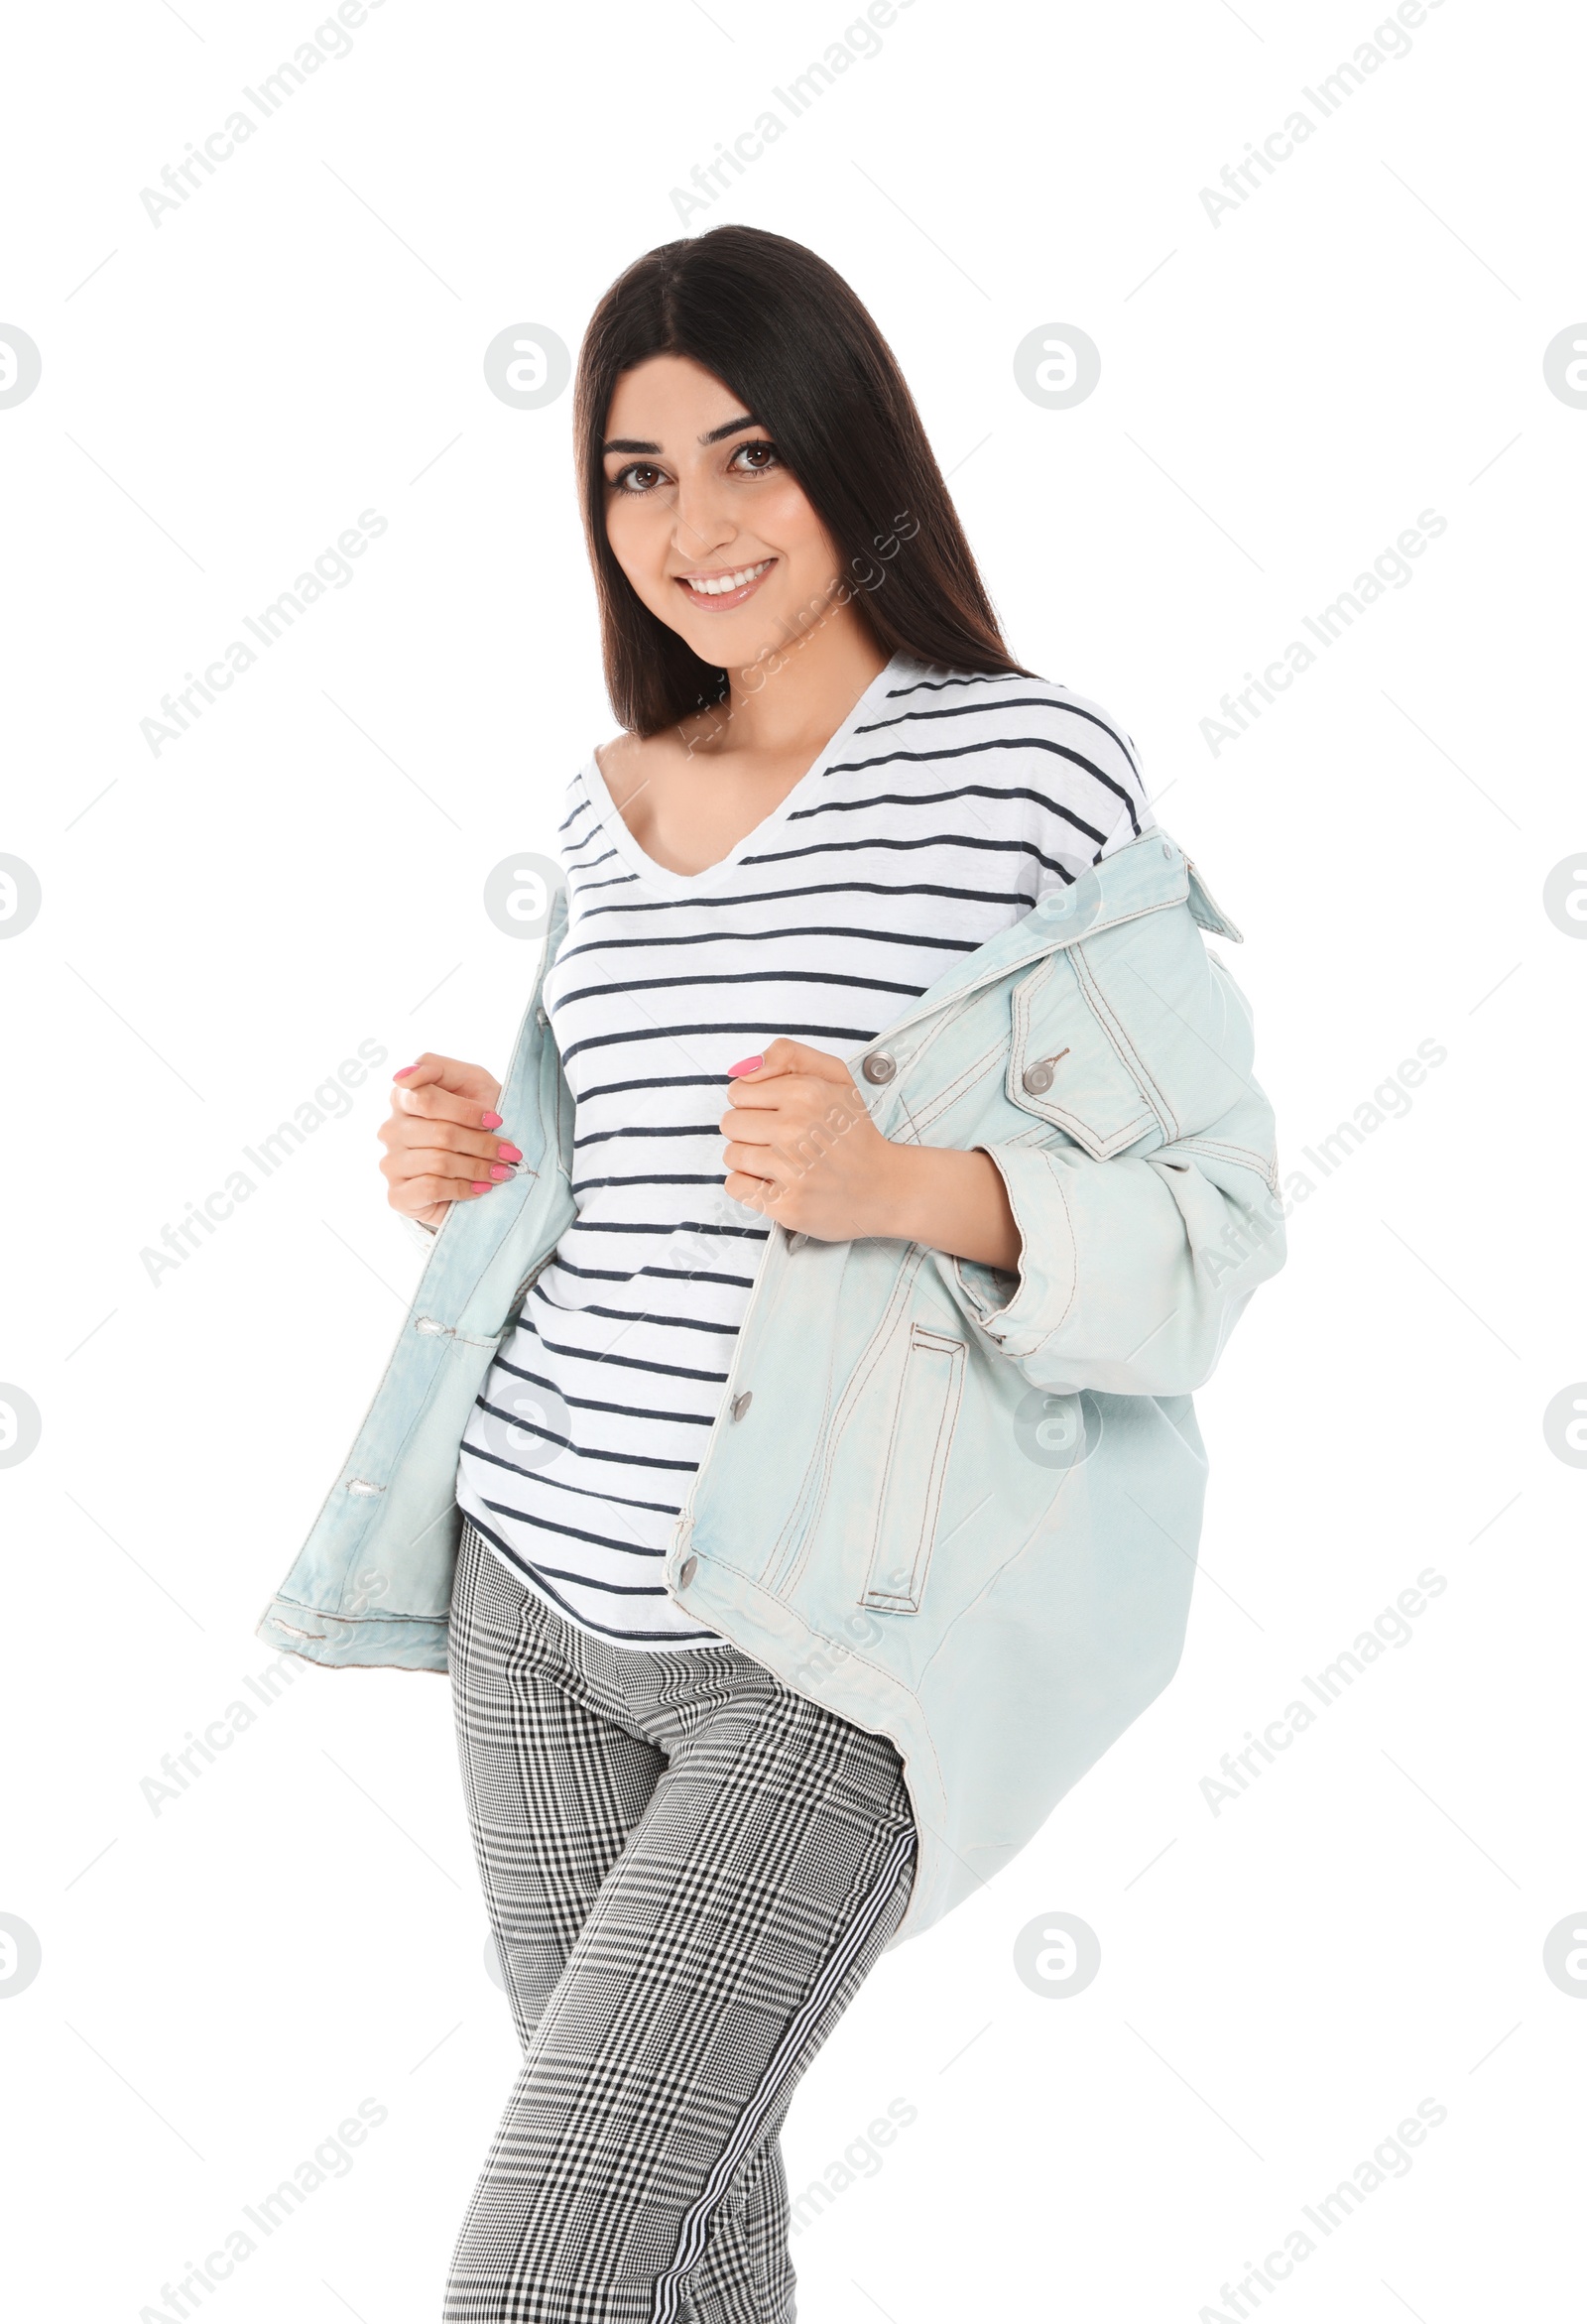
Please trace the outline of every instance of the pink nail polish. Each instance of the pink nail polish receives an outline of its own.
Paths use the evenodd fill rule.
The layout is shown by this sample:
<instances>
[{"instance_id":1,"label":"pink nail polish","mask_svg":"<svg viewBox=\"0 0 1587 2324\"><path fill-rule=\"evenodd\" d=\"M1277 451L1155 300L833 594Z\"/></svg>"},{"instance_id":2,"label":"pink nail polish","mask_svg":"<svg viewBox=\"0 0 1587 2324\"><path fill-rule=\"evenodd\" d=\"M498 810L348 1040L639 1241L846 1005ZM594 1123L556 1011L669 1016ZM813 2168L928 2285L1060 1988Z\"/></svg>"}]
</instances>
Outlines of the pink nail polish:
<instances>
[{"instance_id":1,"label":"pink nail polish","mask_svg":"<svg viewBox=\"0 0 1587 2324\"><path fill-rule=\"evenodd\" d=\"M471 1185L471 1191L476 1194L486 1191L491 1190L491 1180L473 1181Z\"/></svg>"},{"instance_id":2,"label":"pink nail polish","mask_svg":"<svg viewBox=\"0 0 1587 2324\"><path fill-rule=\"evenodd\" d=\"M492 1181L499 1182L506 1180L513 1174L506 1166L496 1165L490 1170L490 1177Z\"/></svg>"},{"instance_id":3,"label":"pink nail polish","mask_svg":"<svg viewBox=\"0 0 1587 2324\"><path fill-rule=\"evenodd\" d=\"M494 1130L502 1126L503 1117L493 1112L484 1112L481 1117L481 1126L487 1130Z\"/></svg>"},{"instance_id":4,"label":"pink nail polish","mask_svg":"<svg viewBox=\"0 0 1587 2324\"><path fill-rule=\"evenodd\" d=\"M498 1160L513 1163L519 1162L523 1159L522 1151L514 1145L503 1143L499 1145Z\"/></svg>"},{"instance_id":5,"label":"pink nail polish","mask_svg":"<svg viewBox=\"0 0 1587 2324\"><path fill-rule=\"evenodd\" d=\"M393 1079L402 1079L417 1069L417 1065L411 1065L407 1067L399 1069L394 1073Z\"/></svg>"},{"instance_id":6,"label":"pink nail polish","mask_svg":"<svg viewBox=\"0 0 1587 2324\"><path fill-rule=\"evenodd\" d=\"M763 1054L757 1054L739 1061L728 1068L728 1077L741 1077L752 1073L760 1068L764 1061Z\"/></svg>"}]
</instances>

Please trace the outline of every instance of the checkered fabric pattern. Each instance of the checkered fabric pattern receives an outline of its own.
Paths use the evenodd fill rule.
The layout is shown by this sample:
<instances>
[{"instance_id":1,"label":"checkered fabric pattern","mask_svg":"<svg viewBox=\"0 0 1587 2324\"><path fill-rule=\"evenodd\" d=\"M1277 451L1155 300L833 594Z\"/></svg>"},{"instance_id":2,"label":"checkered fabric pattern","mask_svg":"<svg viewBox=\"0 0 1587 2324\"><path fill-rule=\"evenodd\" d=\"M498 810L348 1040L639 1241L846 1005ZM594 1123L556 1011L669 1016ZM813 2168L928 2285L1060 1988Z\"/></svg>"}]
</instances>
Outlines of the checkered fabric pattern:
<instances>
[{"instance_id":1,"label":"checkered fabric pattern","mask_svg":"<svg viewBox=\"0 0 1587 2324\"><path fill-rule=\"evenodd\" d=\"M573 1628L519 1582L465 1524L450 1617L450 1661L464 1784L482 1880L525 2060L459 2236L444 2305L445 2324L792 2324L787 2192L777 2136L798 2078L898 1927L908 1903L916 1840L895 1747L796 1694L728 1643L675 1653L628 1649Z\"/></svg>"}]
</instances>

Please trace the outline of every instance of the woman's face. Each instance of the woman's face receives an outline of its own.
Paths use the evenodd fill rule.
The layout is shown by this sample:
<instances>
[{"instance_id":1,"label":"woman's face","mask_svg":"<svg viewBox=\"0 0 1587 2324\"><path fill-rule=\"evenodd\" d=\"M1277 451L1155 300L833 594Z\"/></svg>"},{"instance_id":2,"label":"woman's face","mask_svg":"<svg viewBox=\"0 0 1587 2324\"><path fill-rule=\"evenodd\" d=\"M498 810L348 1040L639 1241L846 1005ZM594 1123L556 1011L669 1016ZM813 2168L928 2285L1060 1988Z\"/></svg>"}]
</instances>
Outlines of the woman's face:
<instances>
[{"instance_id":1,"label":"woman's face","mask_svg":"<svg viewBox=\"0 0 1587 2324\"><path fill-rule=\"evenodd\" d=\"M621 376L608 413L603 455L608 540L622 569L645 605L712 666L745 671L831 610L840 579L839 559L798 483L783 464L770 434L734 392L691 358L663 354Z\"/></svg>"}]
</instances>

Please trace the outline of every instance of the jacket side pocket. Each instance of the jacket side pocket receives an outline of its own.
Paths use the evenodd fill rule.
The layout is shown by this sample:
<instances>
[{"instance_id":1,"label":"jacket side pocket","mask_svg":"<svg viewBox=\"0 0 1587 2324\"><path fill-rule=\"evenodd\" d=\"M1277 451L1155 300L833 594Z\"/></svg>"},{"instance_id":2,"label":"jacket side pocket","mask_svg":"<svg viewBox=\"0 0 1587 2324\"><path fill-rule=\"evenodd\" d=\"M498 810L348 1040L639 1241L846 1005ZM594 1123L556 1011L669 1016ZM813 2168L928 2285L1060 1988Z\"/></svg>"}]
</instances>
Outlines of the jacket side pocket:
<instances>
[{"instance_id":1,"label":"jacket side pocket","mask_svg":"<svg viewBox=\"0 0 1587 2324\"><path fill-rule=\"evenodd\" d=\"M880 1502L870 1567L860 1603L881 1610L913 1614L919 1608L937 1523L950 1446L960 1401L966 1350L963 1341L916 1321L912 1324Z\"/></svg>"}]
</instances>

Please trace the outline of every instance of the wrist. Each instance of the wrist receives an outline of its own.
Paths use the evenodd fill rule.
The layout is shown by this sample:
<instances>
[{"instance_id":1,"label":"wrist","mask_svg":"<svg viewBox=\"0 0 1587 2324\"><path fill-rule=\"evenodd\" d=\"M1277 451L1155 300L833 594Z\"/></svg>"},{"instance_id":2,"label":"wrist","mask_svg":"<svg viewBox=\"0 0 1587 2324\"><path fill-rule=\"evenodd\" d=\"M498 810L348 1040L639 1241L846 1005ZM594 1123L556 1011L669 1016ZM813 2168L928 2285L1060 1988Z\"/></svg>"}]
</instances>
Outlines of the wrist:
<instances>
[{"instance_id":1,"label":"wrist","mask_svg":"<svg viewBox=\"0 0 1587 2324\"><path fill-rule=\"evenodd\" d=\"M919 1241L924 1220L924 1193L932 1157L932 1150L884 1141L867 1203L867 1222L861 1232L875 1236L906 1241Z\"/></svg>"},{"instance_id":2,"label":"wrist","mask_svg":"<svg viewBox=\"0 0 1587 2324\"><path fill-rule=\"evenodd\" d=\"M856 1231L916 1243L1006 1272L1018 1270L1023 1242L998 1165L984 1149L963 1150L887 1144L885 1154L879 1159L868 1207L870 1221Z\"/></svg>"}]
</instances>

